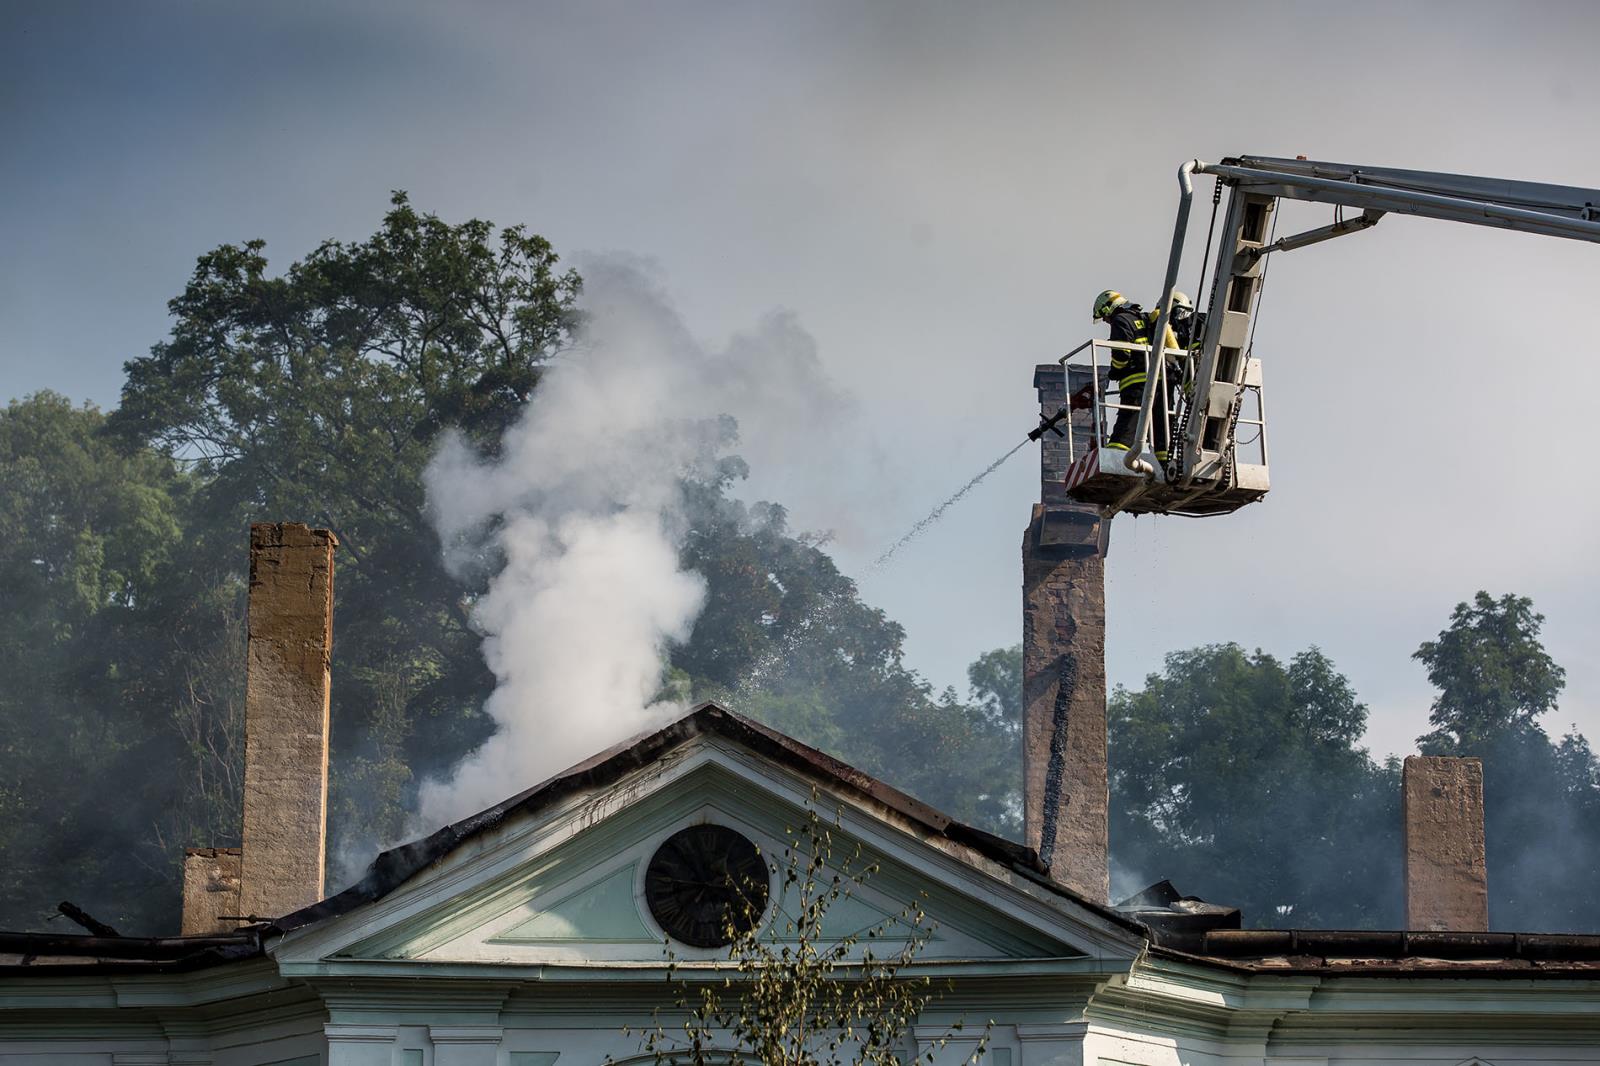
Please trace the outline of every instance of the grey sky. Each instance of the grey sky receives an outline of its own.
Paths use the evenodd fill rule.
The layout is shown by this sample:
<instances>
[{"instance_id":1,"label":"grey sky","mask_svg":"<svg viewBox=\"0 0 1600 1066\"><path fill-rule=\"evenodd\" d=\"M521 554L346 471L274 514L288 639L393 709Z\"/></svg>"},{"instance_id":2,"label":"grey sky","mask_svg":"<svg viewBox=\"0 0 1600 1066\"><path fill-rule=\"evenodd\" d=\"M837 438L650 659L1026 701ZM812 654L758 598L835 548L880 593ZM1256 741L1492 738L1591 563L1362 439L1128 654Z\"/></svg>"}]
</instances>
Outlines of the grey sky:
<instances>
[{"instance_id":1,"label":"grey sky","mask_svg":"<svg viewBox=\"0 0 1600 1066\"><path fill-rule=\"evenodd\" d=\"M0 15L0 399L47 388L112 406L123 362L166 333L164 302L179 291L197 254L221 242L263 237L280 267L324 237L360 238L374 230L393 187L444 217L526 222L566 253L622 252L648 259L691 329L717 345L776 310L790 312L852 403L804 455L768 456L759 487L794 504L797 525L838 529L837 556L852 572L1030 427L1030 368L1088 337L1091 296L1108 285L1149 300L1160 280L1182 159L1256 152L1600 186L1592 9L1584 4L1161 5L588 3L567 5L207 4L5 4ZM1256 343L1266 368L1275 489L1266 502L1226 520L1117 520L1110 570L1111 678L1136 684L1167 650L1225 638L1285 655L1317 643L1372 705L1374 749L1403 752L1424 726L1429 687L1408 654L1477 588L1530 594L1547 617L1547 645L1570 672L1567 699L1548 727L1600 734L1598 503L1588 417L1600 388L1600 340L1584 325L1600 275L1600 248L1397 217L1368 234L1285 257L1272 268ZM909 628L912 662L937 682L959 683L971 657L1019 638L1019 543L1037 477L1031 450L1011 462L863 590ZM1327 211L1301 206L1281 221L1321 224Z\"/></svg>"}]
</instances>

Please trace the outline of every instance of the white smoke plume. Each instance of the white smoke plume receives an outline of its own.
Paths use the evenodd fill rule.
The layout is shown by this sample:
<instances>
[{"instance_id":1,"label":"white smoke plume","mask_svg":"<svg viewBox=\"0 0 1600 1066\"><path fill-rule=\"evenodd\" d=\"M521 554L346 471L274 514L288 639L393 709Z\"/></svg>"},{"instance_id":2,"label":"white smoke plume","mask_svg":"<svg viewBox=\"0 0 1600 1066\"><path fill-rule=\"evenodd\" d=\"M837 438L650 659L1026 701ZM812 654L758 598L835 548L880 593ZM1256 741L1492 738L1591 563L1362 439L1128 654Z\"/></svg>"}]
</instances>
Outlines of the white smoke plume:
<instances>
[{"instance_id":1,"label":"white smoke plume","mask_svg":"<svg viewBox=\"0 0 1600 1066\"><path fill-rule=\"evenodd\" d=\"M423 783L418 828L429 829L489 806L628 736L665 723L685 708L660 698L663 656L667 643L687 639L705 598L702 579L677 565L684 521L678 476L715 457L728 416L761 424L761 452L803 454L814 462L817 427L840 417L844 402L823 371L809 337L787 316L777 314L716 352L700 346L638 266L612 259L584 265L586 325L574 352L551 367L497 457L484 460L459 436L445 440L425 474L429 508L452 571L463 574L488 566L493 576L472 614L498 685L485 706L497 732L444 779ZM813 449L800 449L801 433L811 436Z\"/></svg>"}]
</instances>

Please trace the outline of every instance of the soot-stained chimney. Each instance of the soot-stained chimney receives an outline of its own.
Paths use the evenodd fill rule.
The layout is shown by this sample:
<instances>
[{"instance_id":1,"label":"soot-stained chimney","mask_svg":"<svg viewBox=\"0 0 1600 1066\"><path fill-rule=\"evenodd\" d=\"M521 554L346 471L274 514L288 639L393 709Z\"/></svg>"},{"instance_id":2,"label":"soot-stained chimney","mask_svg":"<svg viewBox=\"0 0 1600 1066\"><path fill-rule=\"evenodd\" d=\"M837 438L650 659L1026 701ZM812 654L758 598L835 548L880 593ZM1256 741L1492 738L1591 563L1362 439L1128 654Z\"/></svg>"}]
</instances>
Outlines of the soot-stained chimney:
<instances>
[{"instance_id":1,"label":"soot-stained chimney","mask_svg":"<svg viewBox=\"0 0 1600 1066\"><path fill-rule=\"evenodd\" d=\"M330 531L293 523L260 523L251 526L244 799L239 914L277 917L322 899L325 863L334 549L338 541Z\"/></svg>"},{"instance_id":2,"label":"soot-stained chimney","mask_svg":"<svg viewBox=\"0 0 1600 1066\"><path fill-rule=\"evenodd\" d=\"M1450 931L1483 931L1488 929L1488 909L1482 763L1478 758L1411 756L1403 760L1402 813L1404 827L1406 919L1409 930Z\"/></svg>"},{"instance_id":3,"label":"soot-stained chimney","mask_svg":"<svg viewBox=\"0 0 1600 1066\"><path fill-rule=\"evenodd\" d=\"M1109 523L1101 521L1096 508L1075 503L1066 496L1063 479L1068 462L1067 439L1047 432L1041 440L1041 502L1036 504L1023 542L1024 804L1026 843L1036 848L1055 879L1084 896L1103 903L1109 898L1108 864L1104 556ZM1034 379L1043 415L1054 414L1088 379L1068 381L1063 366L1053 363L1037 366ZM1081 410L1072 414L1072 437L1080 450L1089 441L1089 415Z\"/></svg>"}]
</instances>

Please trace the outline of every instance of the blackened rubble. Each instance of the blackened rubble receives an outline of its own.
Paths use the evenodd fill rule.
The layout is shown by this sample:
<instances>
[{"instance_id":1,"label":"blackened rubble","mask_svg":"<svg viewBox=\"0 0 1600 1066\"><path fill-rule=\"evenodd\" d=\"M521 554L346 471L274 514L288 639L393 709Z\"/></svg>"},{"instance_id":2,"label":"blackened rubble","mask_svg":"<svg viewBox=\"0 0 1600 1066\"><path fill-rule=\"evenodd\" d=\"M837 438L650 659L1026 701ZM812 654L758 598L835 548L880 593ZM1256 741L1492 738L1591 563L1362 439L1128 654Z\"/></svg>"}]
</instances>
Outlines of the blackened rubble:
<instances>
[{"instance_id":1,"label":"blackened rubble","mask_svg":"<svg viewBox=\"0 0 1600 1066\"><path fill-rule=\"evenodd\" d=\"M1240 910L1183 895L1170 881L1160 881L1118 904L1117 909L1149 928L1155 953L1252 971L1378 976L1419 971L1458 973L1462 975L1547 976L1595 975L1600 972L1600 935L1378 930L1243 929Z\"/></svg>"},{"instance_id":2,"label":"blackened rubble","mask_svg":"<svg viewBox=\"0 0 1600 1066\"><path fill-rule=\"evenodd\" d=\"M1600 935L1467 932L1446 931L1218 929L1205 933L1197 956L1211 962L1226 963L1256 971L1374 976L1421 971L1454 973L1464 976L1567 977L1600 975Z\"/></svg>"},{"instance_id":3,"label":"blackened rubble","mask_svg":"<svg viewBox=\"0 0 1600 1066\"><path fill-rule=\"evenodd\" d=\"M1147 927L1151 932L1156 942L1164 946L1197 954L1201 952L1205 935L1213 929L1239 929L1243 920L1239 908L1210 903L1195 896L1183 896L1169 880L1161 880L1116 905L1117 909Z\"/></svg>"},{"instance_id":4,"label":"blackened rubble","mask_svg":"<svg viewBox=\"0 0 1600 1066\"><path fill-rule=\"evenodd\" d=\"M0 932L0 970L24 969L36 973L82 972L86 970L120 972L181 972L257 957L264 953L260 928L255 928L228 935L149 938L145 937L68 935L26 932Z\"/></svg>"}]
</instances>

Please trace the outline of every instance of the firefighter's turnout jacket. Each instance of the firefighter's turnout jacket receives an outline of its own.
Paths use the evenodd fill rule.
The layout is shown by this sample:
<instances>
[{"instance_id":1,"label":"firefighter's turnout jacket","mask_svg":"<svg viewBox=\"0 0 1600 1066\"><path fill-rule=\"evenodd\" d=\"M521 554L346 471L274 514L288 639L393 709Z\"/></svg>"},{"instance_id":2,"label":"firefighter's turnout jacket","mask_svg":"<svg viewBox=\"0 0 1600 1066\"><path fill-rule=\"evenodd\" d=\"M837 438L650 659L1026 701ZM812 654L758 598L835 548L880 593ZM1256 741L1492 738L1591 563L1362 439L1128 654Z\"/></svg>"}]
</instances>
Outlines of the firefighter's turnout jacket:
<instances>
[{"instance_id":1,"label":"firefighter's turnout jacket","mask_svg":"<svg viewBox=\"0 0 1600 1066\"><path fill-rule=\"evenodd\" d=\"M1110 378L1118 384L1120 403L1136 407L1142 402L1151 364L1148 352L1111 349ZM1108 316L1111 340L1149 346L1157 313L1145 311L1136 304L1123 303ZM1134 447L1138 412L1125 406L1118 411L1107 448L1124 451ZM1151 428L1156 458L1164 463L1168 457L1170 426L1169 417L1170 399L1164 399L1153 419ZM1166 348L1179 348L1178 339L1169 326L1165 331ZM1169 369L1167 393L1172 391L1173 378Z\"/></svg>"},{"instance_id":2,"label":"firefighter's turnout jacket","mask_svg":"<svg viewBox=\"0 0 1600 1066\"><path fill-rule=\"evenodd\" d=\"M1146 345L1152 344L1150 337L1158 312L1147 312L1137 304L1123 303L1113 310L1107 320L1110 328L1109 340ZM1149 363L1145 353L1112 349L1110 363L1110 376L1123 392L1135 387L1142 387L1147 380ZM1180 347L1175 333L1168 327L1166 331L1166 347L1175 349Z\"/></svg>"}]
</instances>

